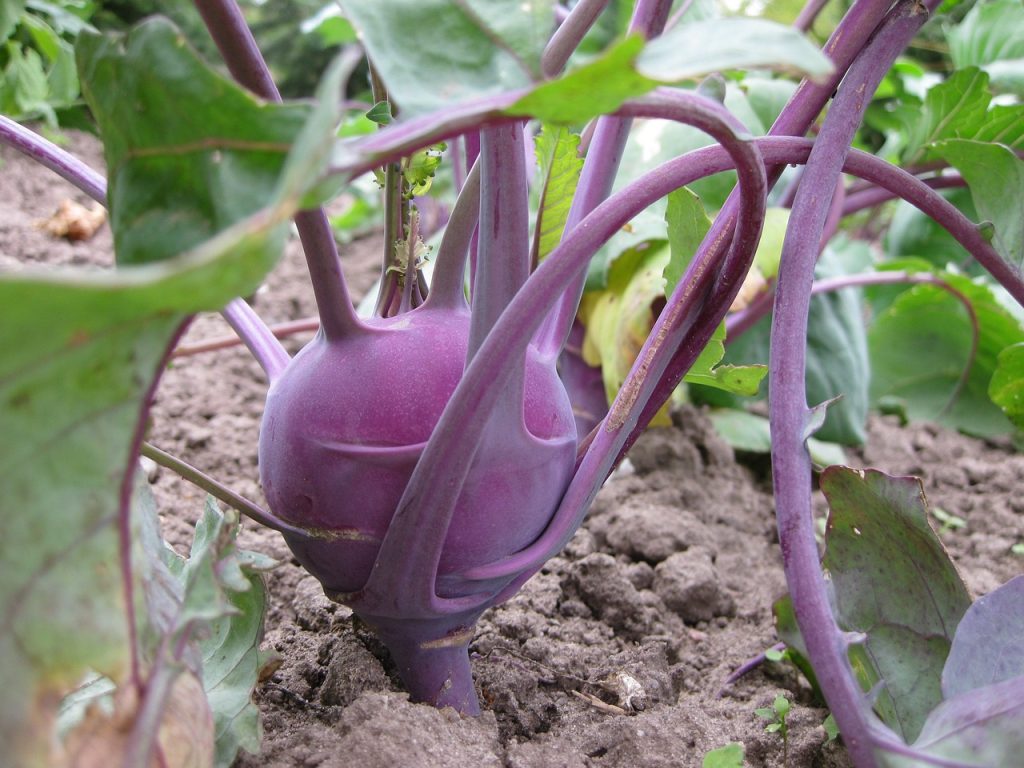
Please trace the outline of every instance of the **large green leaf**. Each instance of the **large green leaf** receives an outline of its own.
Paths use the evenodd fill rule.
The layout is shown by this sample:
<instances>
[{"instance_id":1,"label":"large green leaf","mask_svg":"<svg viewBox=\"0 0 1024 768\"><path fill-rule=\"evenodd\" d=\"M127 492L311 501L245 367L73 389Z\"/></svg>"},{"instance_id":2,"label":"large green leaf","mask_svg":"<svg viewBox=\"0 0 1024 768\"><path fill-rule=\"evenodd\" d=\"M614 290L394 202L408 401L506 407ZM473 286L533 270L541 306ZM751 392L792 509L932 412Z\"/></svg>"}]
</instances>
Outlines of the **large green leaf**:
<instances>
[{"instance_id":1,"label":"large green leaf","mask_svg":"<svg viewBox=\"0 0 1024 768\"><path fill-rule=\"evenodd\" d=\"M20 766L49 765L50 727L60 695L90 669L120 682L130 654L117 521L137 426L168 345L189 313L220 308L231 298L254 289L281 252L290 219L333 143L337 99L325 100L298 139L281 179L251 179L265 199L247 215L190 250L163 261L106 272L69 270L21 271L0 275L0 418L5 430L0 446L0 624L0 665L7 675L0 696L0 737L9 760ZM171 208L156 219L115 223L130 228L139 242L166 234L176 212ZM171 90L164 95L179 108L139 112L132 120L192 120L194 116ZM157 166L154 179L134 177L141 186L157 187L168 179ZM192 148L164 146L160 166ZM340 76L335 69L324 90L337 94ZM177 38L163 40L191 60ZM158 194L172 200L180 191L162 188ZM192 94L202 105L210 95L198 90ZM124 157L134 153L131 145L122 145ZM216 226L207 221L203 231L212 232Z\"/></svg>"},{"instance_id":2,"label":"large green leaf","mask_svg":"<svg viewBox=\"0 0 1024 768\"><path fill-rule=\"evenodd\" d=\"M921 482L915 478L894 478L875 470L854 470L843 467L829 467L821 474L820 485L830 506L823 566L828 572L834 592L837 623L845 630L865 633L864 649L877 679L885 682L875 706L883 720L910 742L917 737L929 712L941 701L940 677L956 627L971 601L966 589L940 541L929 525Z\"/></svg>"},{"instance_id":3,"label":"large green leaf","mask_svg":"<svg viewBox=\"0 0 1024 768\"><path fill-rule=\"evenodd\" d=\"M984 220L990 221L994 228L993 244L1003 259L1020 271L1024 266L1024 218L1020 214L1020 201L1024 186L1024 162L1006 145L956 139L940 142L936 147L936 152L957 168L967 182L978 214Z\"/></svg>"},{"instance_id":4,"label":"large green leaf","mask_svg":"<svg viewBox=\"0 0 1024 768\"><path fill-rule=\"evenodd\" d=\"M1013 148L1024 148L1024 104L1003 104L992 106L993 98L989 88L989 73L972 66L955 72L946 80L930 88L926 94L923 106L899 112L906 135L906 142L901 154L903 161L909 163L940 156L933 146L938 142L951 139L965 139L979 142L998 143Z\"/></svg>"},{"instance_id":5,"label":"large green leaf","mask_svg":"<svg viewBox=\"0 0 1024 768\"><path fill-rule=\"evenodd\" d=\"M124 36L83 33L76 49L83 78L83 92L97 120L103 138L108 169L108 198L118 262L125 265L164 259L208 240L212 235L261 207L281 172L287 153L310 113L310 106L266 104L206 67L169 22L158 18L143 23Z\"/></svg>"},{"instance_id":6,"label":"large green leaf","mask_svg":"<svg viewBox=\"0 0 1024 768\"><path fill-rule=\"evenodd\" d=\"M371 2L339 0L403 116L413 116L449 106L453 103L526 87L540 80L540 56L554 26L553 0L375 0Z\"/></svg>"},{"instance_id":7,"label":"large green leaf","mask_svg":"<svg viewBox=\"0 0 1024 768\"><path fill-rule=\"evenodd\" d=\"M791 27L760 19L736 17L701 21L677 25L649 43L637 59L637 70L643 75L662 83L676 83L718 71L748 68L772 68L814 77L829 75L833 68L827 57L803 35Z\"/></svg>"},{"instance_id":8,"label":"large green leaf","mask_svg":"<svg viewBox=\"0 0 1024 768\"><path fill-rule=\"evenodd\" d=\"M959 300L946 291L934 285L918 285L900 294L873 322L868 334L872 373L871 394L873 402L897 401L910 418L935 421L972 434L995 435L1012 431L1012 425L989 397L988 390L1001 351L1007 346L1024 341L1024 330L986 286L959 275L942 273L941 277L970 302L978 325L978 346L973 362L969 360L973 334L972 321ZM970 363L971 367L965 383L960 386L964 367Z\"/></svg>"},{"instance_id":9,"label":"large green leaf","mask_svg":"<svg viewBox=\"0 0 1024 768\"><path fill-rule=\"evenodd\" d=\"M1024 93L1024 48L1024 37L1019 33L1024 26L1024 7L1019 0L990 0L976 3L960 24L950 29L947 35L952 59L955 67L978 66L990 72L996 85L1020 93Z\"/></svg>"},{"instance_id":10,"label":"large green leaf","mask_svg":"<svg viewBox=\"0 0 1024 768\"><path fill-rule=\"evenodd\" d=\"M25 0L5 0L0 6L0 43L5 42L10 36L14 30L25 7Z\"/></svg>"},{"instance_id":11,"label":"large green leaf","mask_svg":"<svg viewBox=\"0 0 1024 768\"><path fill-rule=\"evenodd\" d=\"M614 111L628 99L643 94L656 86L657 82L637 73L634 66L636 58L644 46L644 40L638 36L630 36L613 46L596 59L570 71L559 79L541 84L506 110L509 114L534 116L544 121L562 124L580 124L595 116Z\"/></svg>"}]
</instances>

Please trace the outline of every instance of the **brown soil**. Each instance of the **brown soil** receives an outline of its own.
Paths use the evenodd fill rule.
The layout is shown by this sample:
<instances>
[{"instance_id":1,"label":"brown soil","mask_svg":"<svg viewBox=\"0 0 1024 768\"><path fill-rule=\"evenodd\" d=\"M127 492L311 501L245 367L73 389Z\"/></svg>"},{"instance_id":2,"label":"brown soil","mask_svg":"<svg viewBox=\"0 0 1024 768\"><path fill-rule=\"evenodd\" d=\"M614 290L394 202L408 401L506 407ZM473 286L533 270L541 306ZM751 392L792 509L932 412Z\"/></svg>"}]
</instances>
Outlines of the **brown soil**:
<instances>
[{"instance_id":1,"label":"brown soil","mask_svg":"<svg viewBox=\"0 0 1024 768\"><path fill-rule=\"evenodd\" d=\"M730 686L725 679L741 664L776 642L769 606L785 589L774 526L768 463L763 456L735 456L700 411L688 408L675 413L675 426L645 435L596 500L587 522L562 555L553 559L513 600L484 614L472 646L474 674L486 713L475 720L409 702L395 678L385 650L346 608L326 600L316 581L297 567L279 534L246 523L241 544L270 554L283 564L268 576L270 600L265 643L281 653L281 666L256 692L265 731L263 753L237 759L238 768L271 767L503 766L507 768L699 766L706 752L734 740L744 743L747 766L784 766L783 743L753 712L783 693L793 701L786 766L793 768L848 765L842 748L827 741L822 724L827 712L813 703L807 684L787 665L765 663ZM872 421L868 446L849 457L851 464L922 476L931 503L966 521L966 528L942 534L974 595L989 591L1021 571L1024 560L1009 551L1024 538L1024 502L1016 491L1024 463L1007 442L985 443L926 424L902 427L887 418ZM152 416L151 441L214 475L245 496L261 501L255 451L266 379L243 348L176 360L161 382ZM109 230L105 227L89 242L70 244L33 228L32 221L53 214L62 198L84 199L50 174L3 149L0 179L0 268L31 260L80 265L111 262ZM271 323L312 315L315 307L295 244L255 298L256 310ZM164 470L152 472L167 538L180 548L188 546L204 494ZM353 292L364 293L375 279L378 244L362 240L342 249ZM228 333L226 324L216 315L196 318L185 342ZM92 139L75 136L72 147L99 169L103 163ZM288 342L295 350L309 335Z\"/></svg>"}]
</instances>

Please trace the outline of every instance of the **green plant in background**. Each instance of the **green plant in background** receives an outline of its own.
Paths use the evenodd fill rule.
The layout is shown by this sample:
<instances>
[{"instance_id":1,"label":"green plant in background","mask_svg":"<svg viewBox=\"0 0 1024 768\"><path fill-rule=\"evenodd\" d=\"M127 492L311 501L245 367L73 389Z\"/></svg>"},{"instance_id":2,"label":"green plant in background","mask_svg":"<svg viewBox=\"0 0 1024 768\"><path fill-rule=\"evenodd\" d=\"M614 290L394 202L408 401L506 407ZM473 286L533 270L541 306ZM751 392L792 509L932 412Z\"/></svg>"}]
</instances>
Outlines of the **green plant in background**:
<instances>
[{"instance_id":1,"label":"green plant in background","mask_svg":"<svg viewBox=\"0 0 1024 768\"><path fill-rule=\"evenodd\" d=\"M0 5L0 112L19 120L43 119L52 127L59 123L59 112L77 107L81 103L79 79L76 70L73 41L82 30L92 28L89 21L96 9L96 3L91 0L4 0Z\"/></svg>"},{"instance_id":2,"label":"green plant in background","mask_svg":"<svg viewBox=\"0 0 1024 768\"><path fill-rule=\"evenodd\" d=\"M768 722L764 729L768 733L778 733L783 743L783 765L788 764L788 732L787 717L791 707L790 701L783 695L778 695L774 700L771 707L759 708L755 710L755 714Z\"/></svg>"}]
</instances>

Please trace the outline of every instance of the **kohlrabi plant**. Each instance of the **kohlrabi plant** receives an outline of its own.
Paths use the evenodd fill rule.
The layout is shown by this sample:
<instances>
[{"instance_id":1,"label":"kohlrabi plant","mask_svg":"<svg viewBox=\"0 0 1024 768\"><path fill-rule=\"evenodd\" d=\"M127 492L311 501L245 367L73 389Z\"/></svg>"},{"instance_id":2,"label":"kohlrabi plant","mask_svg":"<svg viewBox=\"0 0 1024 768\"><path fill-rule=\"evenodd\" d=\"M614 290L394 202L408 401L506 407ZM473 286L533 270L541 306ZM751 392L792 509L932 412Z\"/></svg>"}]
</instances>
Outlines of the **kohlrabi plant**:
<instances>
[{"instance_id":1,"label":"kohlrabi plant","mask_svg":"<svg viewBox=\"0 0 1024 768\"><path fill-rule=\"evenodd\" d=\"M765 368L722 364L725 343L772 307L767 402L778 527L794 622L782 637L808 659L856 766L1009 765L1018 760L1024 728L1024 662L1018 643L1024 593L1015 581L973 606L939 558L923 512L892 513L904 547L887 546L876 510L914 506L909 481L832 466L820 478L833 508L823 572L811 510L812 464L807 441L827 420L825 401L847 393L843 377L807 395L810 296L843 287L906 283L937 291L952 304L931 303L934 324L966 310L969 334L989 379L954 374L951 388L994 396L984 417L1019 420L1020 346L1024 336L1007 306L1024 301L1022 230L1024 113L1019 86L1021 4L1010 0L979 4L949 35L955 72L925 92L919 122L873 155L860 132L876 93L939 1L855 0L821 49L803 34L823 4L811 2L792 28L752 18L721 18L705 3L520 0L341 0L342 13L359 35L323 77L316 103L284 102L234 0L195 2L235 83L206 68L177 29L157 17L117 36L83 32L75 46L79 76L106 150L106 179L11 119L0 117L0 139L39 160L109 208L118 268L102 272L17 270L0 275L0 478L0 661L11 674L0 697L0 736L18 765L73 762L81 741L52 737L57 702L82 679L101 675L114 702L125 766L168 760L167 713L201 672L200 625L233 612L198 602L207 580L244 595L237 555L211 513L194 557L194 592L179 594L169 613L141 537L133 476L140 451L178 469L283 536L302 566L380 635L413 698L473 715L480 712L467 649L482 612L507 599L572 537L602 484L685 381L739 395L755 393ZM270 510L260 509L143 443L151 394L184 326L200 310L220 310L265 371L270 386L258 444L260 479ZM996 282L912 263L857 276L815 273L845 219L897 198L920 211ZM353 307L323 203L371 171L384 184L385 250L378 300L367 317ZM317 336L293 358L245 301L275 262L294 216L320 316ZM868 611L880 582L860 579L855 562L876 562L900 577L934 571L944 593L923 623L908 615L924 599ZM443 232L430 255L416 206L443 151L459 190ZM380 130L342 139L346 82L365 51ZM649 125L685 125L689 144L641 173L619 164ZM588 33L607 6L629 20L622 34L602 46ZM906 719L899 688L920 672L929 682ZM577 358L586 346L607 368L597 386ZM966 185L977 222L939 192ZM624 249L613 244L653 222L661 234ZM608 297L582 301L589 271L597 281ZM942 407L952 390L936 385L920 396ZM855 220L843 236L872 235L869 223ZM1002 653L981 651L982 638L995 636ZM766 219L777 246L760 245ZM214 759L204 736L198 764ZM219 749L229 762L242 738Z\"/></svg>"}]
</instances>

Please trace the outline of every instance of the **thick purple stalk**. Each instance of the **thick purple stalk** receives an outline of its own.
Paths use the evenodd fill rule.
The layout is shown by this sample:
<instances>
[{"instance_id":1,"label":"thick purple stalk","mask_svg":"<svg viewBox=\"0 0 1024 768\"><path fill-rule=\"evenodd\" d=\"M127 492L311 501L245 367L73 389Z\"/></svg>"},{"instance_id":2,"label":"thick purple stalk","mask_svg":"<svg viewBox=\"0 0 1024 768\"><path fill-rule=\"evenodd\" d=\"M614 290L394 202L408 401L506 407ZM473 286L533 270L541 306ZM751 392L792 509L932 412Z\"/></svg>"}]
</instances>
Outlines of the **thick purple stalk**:
<instances>
[{"instance_id":1,"label":"thick purple stalk","mask_svg":"<svg viewBox=\"0 0 1024 768\"><path fill-rule=\"evenodd\" d=\"M877 766L869 724L870 708L852 671L847 654L851 640L840 631L831 612L814 533L810 494L812 469L805 442L814 416L806 404L805 373L807 321L813 272L831 200L851 142L878 83L927 18L927 12L913 0L899 3L849 70L836 95L811 154L795 198L781 258L772 327L769 366L769 405L772 436L772 460L778 528L784 568L798 626L806 644L809 658L854 764L861 768Z\"/></svg>"},{"instance_id":2,"label":"thick purple stalk","mask_svg":"<svg viewBox=\"0 0 1024 768\"><path fill-rule=\"evenodd\" d=\"M554 33L543 52L541 60L542 75L547 78L557 77L564 68L569 59L600 14L607 6L609 0L581 0L573 8Z\"/></svg>"},{"instance_id":3,"label":"thick purple stalk","mask_svg":"<svg viewBox=\"0 0 1024 768\"><path fill-rule=\"evenodd\" d=\"M611 193L632 124L632 118L606 115L598 118L587 152L580 179L562 232L570 232L588 214ZM587 272L584 268L553 310L538 335L536 342L543 355L556 357L568 337L582 294ZM638 0L629 27L629 34L639 34L648 40L662 33L671 9L672 0Z\"/></svg>"},{"instance_id":4,"label":"thick purple stalk","mask_svg":"<svg viewBox=\"0 0 1024 768\"><path fill-rule=\"evenodd\" d=\"M242 340L265 372L270 382L273 383L290 361L290 357L281 343L244 299L235 298L222 311L223 317Z\"/></svg>"},{"instance_id":5,"label":"thick purple stalk","mask_svg":"<svg viewBox=\"0 0 1024 768\"><path fill-rule=\"evenodd\" d=\"M325 213L319 210L297 213L295 221L306 258L324 334L329 339L359 332L363 327L355 313L341 269L336 243ZM262 56L235 0L196 0L196 5L230 72L240 84L268 101L281 102L281 97Z\"/></svg>"},{"instance_id":6,"label":"thick purple stalk","mask_svg":"<svg viewBox=\"0 0 1024 768\"><path fill-rule=\"evenodd\" d=\"M474 274L471 298L472 311L467 364L473 357L499 316L529 276L530 256L528 193L522 123L512 122L483 129L480 134L480 164L481 168L477 268Z\"/></svg>"}]
</instances>

